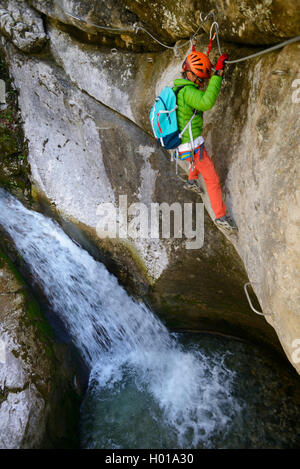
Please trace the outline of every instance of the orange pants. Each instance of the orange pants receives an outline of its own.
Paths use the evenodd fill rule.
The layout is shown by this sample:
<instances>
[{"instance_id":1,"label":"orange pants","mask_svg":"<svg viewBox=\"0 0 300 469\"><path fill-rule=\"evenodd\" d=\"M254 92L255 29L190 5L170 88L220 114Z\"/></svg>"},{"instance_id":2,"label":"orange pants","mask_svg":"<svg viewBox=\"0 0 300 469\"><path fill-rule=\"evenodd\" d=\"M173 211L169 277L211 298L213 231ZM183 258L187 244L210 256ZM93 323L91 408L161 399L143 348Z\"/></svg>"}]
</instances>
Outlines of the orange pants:
<instances>
[{"instance_id":1,"label":"orange pants","mask_svg":"<svg viewBox=\"0 0 300 469\"><path fill-rule=\"evenodd\" d=\"M202 160L199 159L200 155L200 146L195 150L194 161L194 167L191 167L188 178L190 180L197 180L200 172L203 178L205 183L212 208L217 218L224 216L226 212L226 207L222 199L222 193L219 178L212 161L204 146L203 151ZM189 162L191 158L187 158Z\"/></svg>"}]
</instances>

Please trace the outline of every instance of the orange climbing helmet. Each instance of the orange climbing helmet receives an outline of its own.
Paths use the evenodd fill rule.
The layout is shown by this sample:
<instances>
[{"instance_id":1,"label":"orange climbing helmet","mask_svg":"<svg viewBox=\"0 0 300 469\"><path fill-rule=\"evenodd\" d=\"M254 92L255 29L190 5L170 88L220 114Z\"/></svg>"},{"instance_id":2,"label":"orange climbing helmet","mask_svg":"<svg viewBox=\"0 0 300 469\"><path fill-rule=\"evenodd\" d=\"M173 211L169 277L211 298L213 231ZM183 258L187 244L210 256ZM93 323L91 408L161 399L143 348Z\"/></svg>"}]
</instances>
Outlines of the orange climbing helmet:
<instances>
[{"instance_id":1,"label":"orange climbing helmet","mask_svg":"<svg viewBox=\"0 0 300 469\"><path fill-rule=\"evenodd\" d=\"M195 51L192 51L186 58L182 66L183 72L191 71L193 73L199 78L205 79L210 78L211 74L212 65L208 56L203 53Z\"/></svg>"}]
</instances>

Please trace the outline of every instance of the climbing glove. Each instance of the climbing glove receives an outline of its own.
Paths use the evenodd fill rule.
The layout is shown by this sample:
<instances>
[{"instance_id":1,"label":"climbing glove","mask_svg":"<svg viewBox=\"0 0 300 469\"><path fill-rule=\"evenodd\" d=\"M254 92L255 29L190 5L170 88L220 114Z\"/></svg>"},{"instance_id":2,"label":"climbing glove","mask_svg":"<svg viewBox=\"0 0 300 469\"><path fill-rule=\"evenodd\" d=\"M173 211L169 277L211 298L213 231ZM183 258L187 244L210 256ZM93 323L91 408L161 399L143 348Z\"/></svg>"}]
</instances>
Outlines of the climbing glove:
<instances>
[{"instance_id":1,"label":"climbing glove","mask_svg":"<svg viewBox=\"0 0 300 469\"><path fill-rule=\"evenodd\" d=\"M228 61L228 55L226 54L222 54L219 58L216 65L216 72L218 72L220 70L224 70L225 63L224 63L227 59Z\"/></svg>"},{"instance_id":2,"label":"climbing glove","mask_svg":"<svg viewBox=\"0 0 300 469\"><path fill-rule=\"evenodd\" d=\"M216 71L219 70L223 70L224 68L224 64L225 66L224 61L226 61L228 59L228 55L226 54L222 54L219 58L216 65Z\"/></svg>"}]
</instances>

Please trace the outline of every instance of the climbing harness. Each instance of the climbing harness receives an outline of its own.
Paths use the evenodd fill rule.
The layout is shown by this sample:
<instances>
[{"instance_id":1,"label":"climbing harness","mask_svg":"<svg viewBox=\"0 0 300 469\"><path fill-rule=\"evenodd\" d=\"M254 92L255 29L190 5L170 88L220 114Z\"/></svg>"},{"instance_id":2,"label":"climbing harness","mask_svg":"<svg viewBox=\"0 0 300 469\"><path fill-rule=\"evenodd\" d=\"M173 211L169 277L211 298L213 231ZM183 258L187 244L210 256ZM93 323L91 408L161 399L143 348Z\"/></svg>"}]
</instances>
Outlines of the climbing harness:
<instances>
[{"instance_id":1,"label":"climbing harness","mask_svg":"<svg viewBox=\"0 0 300 469\"><path fill-rule=\"evenodd\" d=\"M266 313L260 312L254 308L253 304L252 304L250 296L248 291L247 288L250 284L252 287L252 283L250 282L248 282L244 284L244 290L250 306L253 311L257 314L263 316L272 316L272 313Z\"/></svg>"}]
</instances>

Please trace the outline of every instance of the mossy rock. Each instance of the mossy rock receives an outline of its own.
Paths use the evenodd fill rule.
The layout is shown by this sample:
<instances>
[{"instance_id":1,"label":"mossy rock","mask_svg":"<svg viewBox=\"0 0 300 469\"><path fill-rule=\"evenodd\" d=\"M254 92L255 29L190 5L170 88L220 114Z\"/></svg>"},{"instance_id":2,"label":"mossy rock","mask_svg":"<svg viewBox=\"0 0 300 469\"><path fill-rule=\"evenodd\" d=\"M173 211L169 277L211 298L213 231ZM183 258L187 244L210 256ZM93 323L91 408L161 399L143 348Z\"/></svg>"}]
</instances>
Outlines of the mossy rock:
<instances>
[{"instance_id":1,"label":"mossy rock","mask_svg":"<svg viewBox=\"0 0 300 469\"><path fill-rule=\"evenodd\" d=\"M0 152L1 158L15 154L18 150L18 147L16 138L10 130L4 128L4 127L0 126Z\"/></svg>"},{"instance_id":2,"label":"mossy rock","mask_svg":"<svg viewBox=\"0 0 300 469\"><path fill-rule=\"evenodd\" d=\"M0 248L0 270L2 274L0 283L1 301L0 319L1 325L13 339L16 346L11 352L16 358L27 378L27 384L37 390L37 402L43 404L41 409L37 407L36 414L40 427L35 430L41 433L34 443L31 443L32 429L24 433L24 440L21 444L21 448L75 448L79 445L77 432L81 394L79 388L75 389L73 381L77 373L75 369L75 364L66 345L57 342L50 326L38 302L14 265L6 254ZM6 400L9 394L14 392L13 388L3 388L0 394L0 402ZM15 392L20 392L19 387ZM33 405L29 400L28 405Z\"/></svg>"},{"instance_id":3,"label":"mossy rock","mask_svg":"<svg viewBox=\"0 0 300 469\"><path fill-rule=\"evenodd\" d=\"M31 197L30 168L27 158L28 154L28 149L27 142L24 135L23 128L18 106L18 93L14 88L9 74L7 65L3 54L0 48L0 78L5 81L6 97L6 101L7 105L5 109L0 110L0 185L17 197L24 203L31 204Z\"/></svg>"}]
</instances>

